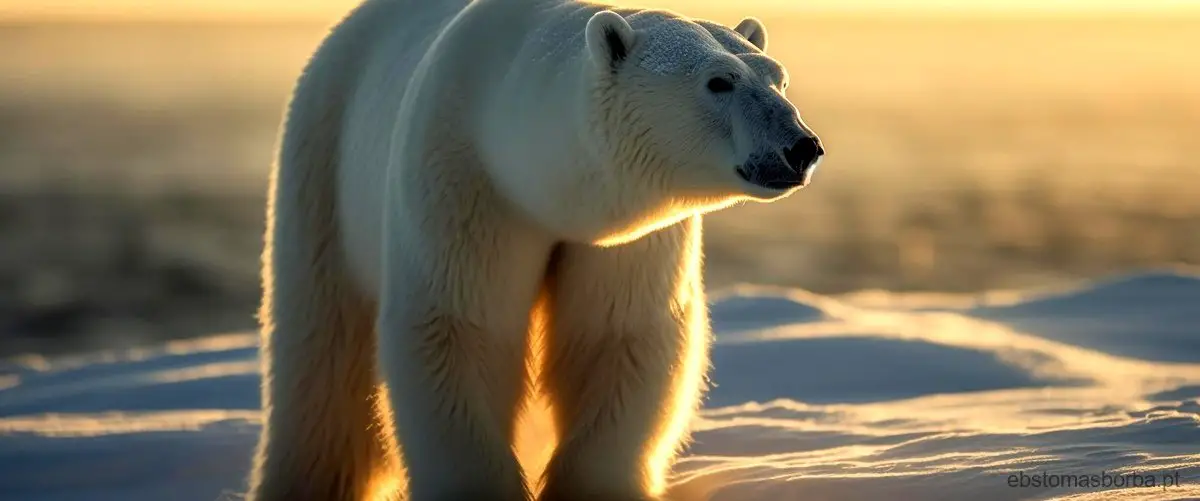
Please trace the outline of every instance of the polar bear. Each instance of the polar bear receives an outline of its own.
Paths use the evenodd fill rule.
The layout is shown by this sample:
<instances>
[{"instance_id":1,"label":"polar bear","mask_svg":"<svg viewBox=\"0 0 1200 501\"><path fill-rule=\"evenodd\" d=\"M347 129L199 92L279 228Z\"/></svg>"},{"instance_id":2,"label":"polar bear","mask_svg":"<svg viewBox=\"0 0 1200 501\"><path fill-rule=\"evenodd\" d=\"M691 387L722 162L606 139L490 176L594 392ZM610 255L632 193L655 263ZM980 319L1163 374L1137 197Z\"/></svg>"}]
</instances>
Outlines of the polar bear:
<instances>
[{"instance_id":1,"label":"polar bear","mask_svg":"<svg viewBox=\"0 0 1200 501\"><path fill-rule=\"evenodd\" d=\"M665 11L621 8L575 0L368 0L333 29L306 67L291 98L271 182L263 273L262 335L265 419L248 496L258 501L357 500L402 495L414 501L644 501L662 498L665 479L704 391L710 335L701 275L701 215L745 200L768 202L785 198L807 184L824 148L783 93L789 80L783 66L765 54L767 31L752 17L731 28ZM513 448L516 415L535 391L551 402L556 446L540 478L526 479Z\"/></svg>"}]
</instances>

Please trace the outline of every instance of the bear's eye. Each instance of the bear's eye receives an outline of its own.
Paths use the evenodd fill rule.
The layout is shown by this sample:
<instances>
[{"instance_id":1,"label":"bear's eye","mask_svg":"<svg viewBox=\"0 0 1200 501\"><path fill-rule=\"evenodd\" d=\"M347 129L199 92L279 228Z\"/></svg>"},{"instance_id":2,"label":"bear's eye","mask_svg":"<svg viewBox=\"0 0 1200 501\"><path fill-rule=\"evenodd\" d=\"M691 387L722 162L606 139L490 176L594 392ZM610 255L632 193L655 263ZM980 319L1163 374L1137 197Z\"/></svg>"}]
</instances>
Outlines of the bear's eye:
<instances>
[{"instance_id":1,"label":"bear's eye","mask_svg":"<svg viewBox=\"0 0 1200 501\"><path fill-rule=\"evenodd\" d=\"M729 79L722 77L711 78L707 83L707 88L710 92L717 93L724 93L732 91L734 87L733 82Z\"/></svg>"}]
</instances>

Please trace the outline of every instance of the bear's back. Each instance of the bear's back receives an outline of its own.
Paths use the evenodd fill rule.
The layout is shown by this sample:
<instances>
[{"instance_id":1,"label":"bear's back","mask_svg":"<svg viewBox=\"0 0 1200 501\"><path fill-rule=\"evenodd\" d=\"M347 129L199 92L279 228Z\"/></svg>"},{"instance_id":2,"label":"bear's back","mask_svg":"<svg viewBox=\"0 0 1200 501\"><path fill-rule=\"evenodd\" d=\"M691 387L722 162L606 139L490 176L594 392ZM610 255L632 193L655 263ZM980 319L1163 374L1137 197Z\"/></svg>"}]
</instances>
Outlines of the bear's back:
<instances>
[{"instance_id":1,"label":"bear's back","mask_svg":"<svg viewBox=\"0 0 1200 501\"><path fill-rule=\"evenodd\" d=\"M336 27L310 63L311 78L341 80L349 86L338 96L308 96L312 99L336 99L344 109L343 116L331 134L337 134L340 151L337 176L337 215L342 243L352 270L366 288L372 291L376 290L379 271L376 265L381 259L381 238L384 190L391 140L401 103L417 65L444 28L472 0L368 0ZM297 100L304 90L297 90Z\"/></svg>"}]
</instances>

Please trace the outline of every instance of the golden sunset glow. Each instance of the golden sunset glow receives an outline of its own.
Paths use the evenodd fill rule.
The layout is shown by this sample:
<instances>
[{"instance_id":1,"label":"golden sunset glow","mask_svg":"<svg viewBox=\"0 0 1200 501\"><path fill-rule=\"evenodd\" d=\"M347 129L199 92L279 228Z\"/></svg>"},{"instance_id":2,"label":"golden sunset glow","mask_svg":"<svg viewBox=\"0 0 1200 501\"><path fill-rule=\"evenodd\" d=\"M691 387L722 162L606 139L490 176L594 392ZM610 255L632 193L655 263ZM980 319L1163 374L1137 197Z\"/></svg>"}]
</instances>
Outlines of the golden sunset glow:
<instances>
[{"instance_id":1,"label":"golden sunset glow","mask_svg":"<svg viewBox=\"0 0 1200 501\"><path fill-rule=\"evenodd\" d=\"M712 0L651 0L637 1L615 0L611 3L643 5L681 10L698 10L702 11L767 9L773 11L861 12L901 13L912 12L995 13L1025 13L1066 12L1070 13L1177 12L1200 12L1200 0L1000 0L969 2L954 0L750 0L733 5L729 2ZM237 0L177 0L169 2L152 0L0 0L0 18L143 19L165 18L176 19L212 18L219 19L306 19L335 17L358 4L361 0L267 0L252 2Z\"/></svg>"},{"instance_id":2,"label":"golden sunset glow","mask_svg":"<svg viewBox=\"0 0 1200 501\"><path fill-rule=\"evenodd\" d=\"M624 498L714 501L1049 498L1074 501L1200 500L1200 94L1200 0L577 0L667 10L733 28L752 15L770 35L761 53L713 25L684 27L657 18L632 37L612 18L583 38L581 16L563 22L495 9L508 26L466 22L452 28L429 6L561 0L0 0L0 491L25 501L112 499L127 501L245 499L252 482L326 498L380 501L463 487L518 498L521 469L530 497L558 497L605 486ZM769 203L747 202L746 167L773 174L796 164L797 145L779 142L800 122L819 136L825 156L809 187ZM421 297L455 332L368 327L398 303L383 256L401 261L452 302ZM587 243L558 223L595 218L612 231ZM396 381L388 360L412 361L426 382ZM332 28L364 1L392 2L402 13L379 9ZM470 161L435 173L426 149ZM538 268L488 271L490 262L510 254ZM434 205L386 193L414 191L412 181L440 196ZM513 283L473 284L457 263ZM786 67L787 88L772 87L765 70ZM295 284L291 299L272 302L272 284ZM681 250L668 233L684 230L691 235ZM688 72L656 63L684 57ZM551 188L580 192L574 206ZM503 176L532 186L507 191Z\"/></svg>"}]
</instances>

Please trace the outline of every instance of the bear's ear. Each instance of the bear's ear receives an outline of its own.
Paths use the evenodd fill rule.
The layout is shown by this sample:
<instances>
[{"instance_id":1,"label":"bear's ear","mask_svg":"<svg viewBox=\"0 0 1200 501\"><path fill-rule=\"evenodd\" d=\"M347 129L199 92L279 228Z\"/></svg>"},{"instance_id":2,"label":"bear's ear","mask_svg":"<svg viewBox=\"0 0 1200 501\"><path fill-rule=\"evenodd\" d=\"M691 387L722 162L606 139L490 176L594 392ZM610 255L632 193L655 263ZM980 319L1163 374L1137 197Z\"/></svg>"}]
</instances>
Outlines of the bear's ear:
<instances>
[{"instance_id":1,"label":"bear's ear","mask_svg":"<svg viewBox=\"0 0 1200 501\"><path fill-rule=\"evenodd\" d=\"M629 23L620 15L610 10L603 10L593 15L589 20L585 29L585 40L593 61L602 68L612 69L627 58L635 40L635 33Z\"/></svg>"},{"instance_id":2,"label":"bear's ear","mask_svg":"<svg viewBox=\"0 0 1200 501\"><path fill-rule=\"evenodd\" d=\"M767 47L767 32L765 26L758 19L751 17L746 17L733 29L760 50L765 52Z\"/></svg>"}]
</instances>

